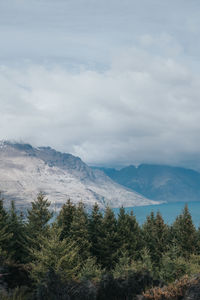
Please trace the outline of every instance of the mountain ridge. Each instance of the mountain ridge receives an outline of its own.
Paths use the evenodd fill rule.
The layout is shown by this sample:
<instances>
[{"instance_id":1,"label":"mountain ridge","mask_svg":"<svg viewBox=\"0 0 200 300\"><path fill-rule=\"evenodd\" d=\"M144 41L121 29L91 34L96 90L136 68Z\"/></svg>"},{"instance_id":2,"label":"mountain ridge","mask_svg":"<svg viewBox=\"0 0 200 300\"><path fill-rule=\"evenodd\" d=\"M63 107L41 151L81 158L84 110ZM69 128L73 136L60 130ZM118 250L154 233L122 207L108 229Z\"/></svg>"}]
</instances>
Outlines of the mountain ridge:
<instances>
[{"instance_id":1,"label":"mountain ridge","mask_svg":"<svg viewBox=\"0 0 200 300\"><path fill-rule=\"evenodd\" d=\"M58 208L69 198L76 203L80 201L84 202L86 206L90 206L97 202L102 208L108 205L112 207L118 207L122 205L127 206L133 206L155 204L158 202L150 200L136 192L124 187L113 181L101 171L92 169L79 158L67 153L63 153L55 150L50 147L34 147L29 144L15 143L8 141L0 141L0 190L2 190L6 199L15 199L18 206L27 206L36 197L38 192L43 191L51 202Z\"/></svg>"},{"instance_id":2,"label":"mountain ridge","mask_svg":"<svg viewBox=\"0 0 200 300\"><path fill-rule=\"evenodd\" d=\"M159 201L175 202L184 201L188 202L193 201L200 201L200 173L194 170L181 167L176 167L165 165L146 164L142 164L136 167L132 165L122 168L118 170L114 168L99 168L109 177L116 182L120 184L136 191L146 197L152 199Z\"/></svg>"}]
</instances>

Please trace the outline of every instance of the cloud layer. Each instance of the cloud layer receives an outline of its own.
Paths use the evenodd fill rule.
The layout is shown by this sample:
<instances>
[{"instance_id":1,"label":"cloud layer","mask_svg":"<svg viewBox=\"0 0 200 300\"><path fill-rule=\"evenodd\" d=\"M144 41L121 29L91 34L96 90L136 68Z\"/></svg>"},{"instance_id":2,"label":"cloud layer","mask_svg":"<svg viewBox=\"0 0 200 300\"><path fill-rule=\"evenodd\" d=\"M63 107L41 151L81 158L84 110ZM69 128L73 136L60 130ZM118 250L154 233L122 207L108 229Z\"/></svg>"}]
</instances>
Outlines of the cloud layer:
<instances>
[{"instance_id":1,"label":"cloud layer","mask_svg":"<svg viewBox=\"0 0 200 300\"><path fill-rule=\"evenodd\" d=\"M92 71L85 69L73 73L59 67L53 67L49 69L39 65L28 66L20 70L7 67L0 68L0 103L1 107L0 134L1 138L22 139L38 145L50 145L63 151L67 151L79 156L88 163L121 165L131 163L152 162L178 164L188 161L192 161L198 154L200 150L200 142L199 138L200 130L200 89L200 79L198 74L194 74L190 69L172 59L162 58L151 55L147 52L133 48L131 48L114 60L111 68L105 72Z\"/></svg>"},{"instance_id":2,"label":"cloud layer","mask_svg":"<svg viewBox=\"0 0 200 300\"><path fill-rule=\"evenodd\" d=\"M122 166L128 164L136 164L144 162L165 163L200 168L200 88L199 60L200 46L199 38L200 30L199 12L200 2L194 1L179 0L163 2L156 0L143 0L139 2L131 0L120 1L116 0L104 1L80 0L76 1L52 0L13 0L15 1L0 1L0 38L1 42L0 65L0 138L21 140L38 145L49 145L63 151L77 155L90 164Z\"/></svg>"}]
</instances>

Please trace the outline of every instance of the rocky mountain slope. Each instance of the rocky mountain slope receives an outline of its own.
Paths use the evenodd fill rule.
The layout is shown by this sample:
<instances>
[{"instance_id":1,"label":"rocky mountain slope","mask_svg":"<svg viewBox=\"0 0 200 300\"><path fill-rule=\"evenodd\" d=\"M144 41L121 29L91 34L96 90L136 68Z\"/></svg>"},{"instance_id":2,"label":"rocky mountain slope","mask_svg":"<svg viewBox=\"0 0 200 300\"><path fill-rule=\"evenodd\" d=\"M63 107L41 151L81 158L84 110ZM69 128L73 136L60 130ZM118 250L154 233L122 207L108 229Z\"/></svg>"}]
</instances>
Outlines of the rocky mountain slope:
<instances>
[{"instance_id":1,"label":"rocky mountain slope","mask_svg":"<svg viewBox=\"0 0 200 300\"><path fill-rule=\"evenodd\" d=\"M124 167L120 170L112 169L101 168L111 179L118 183L136 191L146 197L152 199L160 201L174 202L183 201L187 202L192 201L200 201L200 173L194 170L177 167L174 167L162 165L153 165L143 164L137 167L133 166Z\"/></svg>"},{"instance_id":2,"label":"rocky mountain slope","mask_svg":"<svg viewBox=\"0 0 200 300\"><path fill-rule=\"evenodd\" d=\"M6 141L0 141L0 190L3 192L5 199L15 199L18 206L27 206L36 196L39 191L44 192L55 207L58 208L69 198L75 202L82 201L88 206L92 206L96 201L102 207L108 204L113 207L118 207L122 205L127 206L135 206L153 204L157 203L152 201L129 189L125 188L114 182L100 170L94 170L86 165L81 159L70 154L63 153L56 151L49 147L43 147L35 148L28 144L13 143Z\"/></svg>"}]
</instances>

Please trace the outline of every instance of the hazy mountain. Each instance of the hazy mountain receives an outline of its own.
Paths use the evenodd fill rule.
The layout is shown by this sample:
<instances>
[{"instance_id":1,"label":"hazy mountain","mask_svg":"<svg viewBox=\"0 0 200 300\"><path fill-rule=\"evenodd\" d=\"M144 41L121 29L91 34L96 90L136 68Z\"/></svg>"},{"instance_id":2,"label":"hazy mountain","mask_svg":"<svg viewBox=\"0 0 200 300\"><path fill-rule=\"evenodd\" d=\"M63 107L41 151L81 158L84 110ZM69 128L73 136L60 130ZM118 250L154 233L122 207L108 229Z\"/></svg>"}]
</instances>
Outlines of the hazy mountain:
<instances>
[{"instance_id":1,"label":"hazy mountain","mask_svg":"<svg viewBox=\"0 0 200 300\"><path fill-rule=\"evenodd\" d=\"M153 204L156 203L150 200L129 189L125 188L114 182L100 170L94 170L88 166L79 158L69 154L59 152L49 147L43 147L35 148L28 144L13 143L6 141L0 141L0 189L4 194L6 199L16 199L17 205L27 206L36 196L39 191L45 192L51 202L59 208L69 197L73 202L83 201L86 205L90 206L96 202L102 207L108 204L113 207L118 207L122 205L127 206L132 206Z\"/></svg>"},{"instance_id":2,"label":"hazy mountain","mask_svg":"<svg viewBox=\"0 0 200 300\"><path fill-rule=\"evenodd\" d=\"M161 200L170 202L183 201L200 201L200 174L196 171L179 167L175 167L162 165L153 165L143 164L137 167L130 166L123 168L119 170L106 168L101 168L111 179L118 183L136 191L147 197L151 199L157 200Z\"/></svg>"}]
</instances>

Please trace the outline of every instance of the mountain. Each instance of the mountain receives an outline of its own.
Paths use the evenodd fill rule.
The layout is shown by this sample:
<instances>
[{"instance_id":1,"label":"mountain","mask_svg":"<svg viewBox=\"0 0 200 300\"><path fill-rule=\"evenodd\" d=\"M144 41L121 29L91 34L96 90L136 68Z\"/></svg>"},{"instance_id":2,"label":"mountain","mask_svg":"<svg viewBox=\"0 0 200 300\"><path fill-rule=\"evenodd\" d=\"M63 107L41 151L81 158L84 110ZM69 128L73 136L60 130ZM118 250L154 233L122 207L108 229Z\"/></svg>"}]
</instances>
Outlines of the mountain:
<instances>
[{"instance_id":1,"label":"mountain","mask_svg":"<svg viewBox=\"0 0 200 300\"><path fill-rule=\"evenodd\" d=\"M40 191L44 192L55 207L58 208L69 198L76 203L82 200L88 206L93 205L96 201L102 208L108 204L112 207L118 207L122 205L127 206L135 206L152 204L156 203L127 188L123 187L112 180L100 170L94 170L84 163L81 159L70 154L59 152L49 147L40 147L36 148L28 144L14 143L7 141L0 141L0 189L3 193L5 199L15 199L17 205L22 207L30 204Z\"/></svg>"},{"instance_id":2,"label":"mountain","mask_svg":"<svg viewBox=\"0 0 200 300\"><path fill-rule=\"evenodd\" d=\"M142 164L137 167L131 166L126 167L119 170L107 168L99 168L108 176L114 181L139 193L148 198L160 201L175 202L183 201L187 202L192 201L200 201L200 174L196 171L189 169L179 167L175 167L162 165L158 165Z\"/></svg>"}]
</instances>

